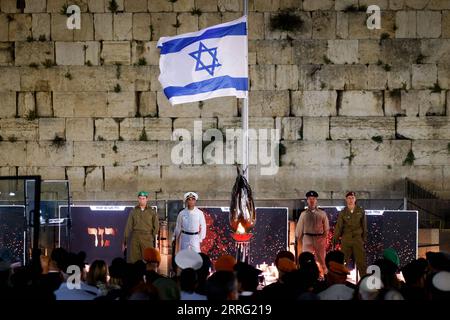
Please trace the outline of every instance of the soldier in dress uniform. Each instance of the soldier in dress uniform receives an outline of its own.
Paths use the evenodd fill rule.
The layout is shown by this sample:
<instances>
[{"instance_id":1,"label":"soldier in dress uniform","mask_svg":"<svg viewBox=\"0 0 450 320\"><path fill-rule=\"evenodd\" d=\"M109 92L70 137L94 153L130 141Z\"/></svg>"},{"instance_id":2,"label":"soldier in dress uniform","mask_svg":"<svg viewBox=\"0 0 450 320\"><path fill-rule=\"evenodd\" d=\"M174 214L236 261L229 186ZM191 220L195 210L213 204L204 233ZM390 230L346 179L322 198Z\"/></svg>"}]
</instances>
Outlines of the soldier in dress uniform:
<instances>
[{"instance_id":1,"label":"soldier in dress uniform","mask_svg":"<svg viewBox=\"0 0 450 320\"><path fill-rule=\"evenodd\" d=\"M127 253L127 262L133 263L139 260L143 260L143 253L145 248L154 247L156 237L159 231L159 220L157 214L156 209L147 205L148 199L148 192L142 191L138 193L138 198L139 204L133 208L128 217L128 218L124 234L123 248Z\"/></svg>"}]
</instances>

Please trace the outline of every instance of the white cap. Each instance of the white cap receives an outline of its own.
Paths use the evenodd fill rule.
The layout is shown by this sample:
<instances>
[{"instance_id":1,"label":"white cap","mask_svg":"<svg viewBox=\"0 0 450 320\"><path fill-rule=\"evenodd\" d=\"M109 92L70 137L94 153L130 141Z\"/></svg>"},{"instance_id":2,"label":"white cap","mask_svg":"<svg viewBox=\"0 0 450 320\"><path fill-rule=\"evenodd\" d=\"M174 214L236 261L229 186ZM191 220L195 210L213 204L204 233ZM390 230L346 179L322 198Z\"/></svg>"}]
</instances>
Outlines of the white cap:
<instances>
[{"instance_id":1,"label":"white cap","mask_svg":"<svg viewBox=\"0 0 450 320\"><path fill-rule=\"evenodd\" d=\"M179 251L175 256L175 262L179 268L184 269L191 268L195 270L197 270L201 268L203 263L203 260L200 254L188 248L189 249L184 249Z\"/></svg>"},{"instance_id":2,"label":"white cap","mask_svg":"<svg viewBox=\"0 0 450 320\"><path fill-rule=\"evenodd\" d=\"M184 201L185 201L190 197L194 197L196 201L197 199L198 201L198 194L194 192L188 192L184 194Z\"/></svg>"},{"instance_id":3,"label":"white cap","mask_svg":"<svg viewBox=\"0 0 450 320\"><path fill-rule=\"evenodd\" d=\"M441 291L447 292L450 291L450 272L446 271L440 271L433 276L432 281L433 286L437 289Z\"/></svg>"}]
</instances>

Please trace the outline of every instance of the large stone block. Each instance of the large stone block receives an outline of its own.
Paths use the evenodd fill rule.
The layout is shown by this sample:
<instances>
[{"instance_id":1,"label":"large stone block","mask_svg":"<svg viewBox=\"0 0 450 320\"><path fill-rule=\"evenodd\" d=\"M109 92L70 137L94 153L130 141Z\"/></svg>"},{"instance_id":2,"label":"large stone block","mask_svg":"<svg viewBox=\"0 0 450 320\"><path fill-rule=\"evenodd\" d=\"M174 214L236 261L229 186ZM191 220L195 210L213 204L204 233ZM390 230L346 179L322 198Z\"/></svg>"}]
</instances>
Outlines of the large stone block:
<instances>
[{"instance_id":1,"label":"large stone block","mask_svg":"<svg viewBox=\"0 0 450 320\"><path fill-rule=\"evenodd\" d=\"M250 73L250 90L275 90L275 65L251 65L249 69Z\"/></svg>"},{"instance_id":2,"label":"large stone block","mask_svg":"<svg viewBox=\"0 0 450 320\"><path fill-rule=\"evenodd\" d=\"M290 46L286 46L292 50L294 50L294 60L296 64L320 64L324 63L324 57L326 56L328 48L326 40L306 39L304 40L299 40L293 41L293 48ZM275 54L274 48L271 49L273 50L269 50L274 57L277 57L277 59L280 59L279 55ZM258 64L262 62L258 60ZM292 63L291 61L286 63Z\"/></svg>"},{"instance_id":3,"label":"large stone block","mask_svg":"<svg viewBox=\"0 0 450 320\"><path fill-rule=\"evenodd\" d=\"M432 88L437 81L437 66L434 64L413 64L412 67L412 87L415 89L427 89Z\"/></svg>"},{"instance_id":4,"label":"large stone block","mask_svg":"<svg viewBox=\"0 0 450 320\"><path fill-rule=\"evenodd\" d=\"M294 14L301 20L301 24L297 30L291 31L283 31L278 29L274 29L271 22L276 15L275 13L264 12L264 16L265 34L265 39L311 39L312 35L312 20L311 16L309 12L298 11Z\"/></svg>"},{"instance_id":5,"label":"large stone block","mask_svg":"<svg viewBox=\"0 0 450 320\"><path fill-rule=\"evenodd\" d=\"M18 106L17 104L18 115L22 117L27 118L33 115L35 111L35 96L33 92L20 92L18 95Z\"/></svg>"},{"instance_id":6,"label":"large stone block","mask_svg":"<svg viewBox=\"0 0 450 320\"><path fill-rule=\"evenodd\" d=\"M368 89L375 90L382 90L386 89L388 81L388 74L382 66L374 65L369 65L368 68L368 86L367 84Z\"/></svg>"},{"instance_id":7,"label":"large stone block","mask_svg":"<svg viewBox=\"0 0 450 320\"><path fill-rule=\"evenodd\" d=\"M442 12L442 30L441 34L442 38L450 38L450 10L447 10Z\"/></svg>"},{"instance_id":8,"label":"large stone block","mask_svg":"<svg viewBox=\"0 0 450 320\"><path fill-rule=\"evenodd\" d=\"M56 61L57 65L84 65L85 61L84 46L86 45L82 42L56 42L55 45Z\"/></svg>"},{"instance_id":9,"label":"large stone block","mask_svg":"<svg viewBox=\"0 0 450 320\"><path fill-rule=\"evenodd\" d=\"M437 66L438 72L438 82L441 88L446 89L450 89L450 64L441 64Z\"/></svg>"},{"instance_id":10,"label":"large stone block","mask_svg":"<svg viewBox=\"0 0 450 320\"><path fill-rule=\"evenodd\" d=\"M8 26L9 24L8 17L6 14L0 13L0 41L8 41L9 34L8 33Z\"/></svg>"},{"instance_id":11,"label":"large stone block","mask_svg":"<svg viewBox=\"0 0 450 320\"><path fill-rule=\"evenodd\" d=\"M154 27L150 27L151 25L150 13L137 13L133 15L133 39L135 40L146 41L152 40L152 38L151 29Z\"/></svg>"},{"instance_id":12,"label":"large stone block","mask_svg":"<svg viewBox=\"0 0 450 320\"><path fill-rule=\"evenodd\" d=\"M382 93L374 91L344 91L342 94L342 102L338 109L339 115L344 116L383 116L383 111L382 106L383 102Z\"/></svg>"},{"instance_id":13,"label":"large stone block","mask_svg":"<svg viewBox=\"0 0 450 320\"><path fill-rule=\"evenodd\" d=\"M153 1L148 1L148 11L153 12L169 12L173 10L173 4L171 1L161 0L151 0Z\"/></svg>"},{"instance_id":14,"label":"large stone block","mask_svg":"<svg viewBox=\"0 0 450 320\"><path fill-rule=\"evenodd\" d=\"M393 66L389 72L387 72L387 77L388 85L389 89L395 89L399 88L406 89L410 89L411 87L411 77L410 66L406 67L401 67Z\"/></svg>"},{"instance_id":15,"label":"large stone block","mask_svg":"<svg viewBox=\"0 0 450 320\"><path fill-rule=\"evenodd\" d=\"M157 191L161 191L161 170L160 166L138 166L138 190Z\"/></svg>"},{"instance_id":16,"label":"large stone block","mask_svg":"<svg viewBox=\"0 0 450 320\"><path fill-rule=\"evenodd\" d=\"M105 64L126 64L124 65L130 64L131 60L131 52L130 43L127 41L103 41L103 48L101 54L101 58L103 58Z\"/></svg>"},{"instance_id":17,"label":"large stone block","mask_svg":"<svg viewBox=\"0 0 450 320\"><path fill-rule=\"evenodd\" d=\"M362 140L353 140L351 143L351 149L354 156L352 161L352 165L368 165L366 166L375 165L398 166L402 165L404 160L411 149L411 142L406 140L388 140L380 143L372 141Z\"/></svg>"},{"instance_id":18,"label":"large stone block","mask_svg":"<svg viewBox=\"0 0 450 320\"><path fill-rule=\"evenodd\" d=\"M159 50L156 45L155 41L146 42L134 41L132 43L132 64L138 64L140 61L140 59L145 59L145 63L149 65L159 65L159 60L160 56L159 54Z\"/></svg>"},{"instance_id":19,"label":"large stone block","mask_svg":"<svg viewBox=\"0 0 450 320\"><path fill-rule=\"evenodd\" d=\"M2 151L0 154L0 166L26 166L26 142L12 142L0 141L0 147Z\"/></svg>"},{"instance_id":20,"label":"large stone block","mask_svg":"<svg viewBox=\"0 0 450 320\"><path fill-rule=\"evenodd\" d=\"M349 35L349 21L348 14L344 12L337 12L336 15L336 38L339 39L347 39Z\"/></svg>"},{"instance_id":21,"label":"large stone block","mask_svg":"<svg viewBox=\"0 0 450 320\"><path fill-rule=\"evenodd\" d=\"M32 141L37 140L38 134L38 125L37 120L30 121L22 118L18 118L16 119L0 119L0 134L4 140L9 140L13 139L21 141L24 140Z\"/></svg>"},{"instance_id":22,"label":"large stone block","mask_svg":"<svg viewBox=\"0 0 450 320\"><path fill-rule=\"evenodd\" d=\"M14 61L14 47L13 43L10 43L6 42L4 43L0 43L0 66L9 66L13 65Z\"/></svg>"},{"instance_id":23,"label":"large stone block","mask_svg":"<svg viewBox=\"0 0 450 320\"><path fill-rule=\"evenodd\" d=\"M329 117L303 117L303 140L317 141L324 140L329 140L330 132L330 121Z\"/></svg>"},{"instance_id":24,"label":"large stone block","mask_svg":"<svg viewBox=\"0 0 450 320\"><path fill-rule=\"evenodd\" d=\"M250 117L249 120L249 128L258 129L270 129L274 128L275 123L273 118L254 117ZM242 128L242 124L241 119L240 117L235 117L231 118L219 118L218 121L218 128L221 129L237 129Z\"/></svg>"},{"instance_id":25,"label":"large stone block","mask_svg":"<svg viewBox=\"0 0 450 320\"><path fill-rule=\"evenodd\" d=\"M131 40L132 38L132 14L130 13L118 13L113 16L113 40Z\"/></svg>"},{"instance_id":26,"label":"large stone block","mask_svg":"<svg viewBox=\"0 0 450 320\"><path fill-rule=\"evenodd\" d=\"M421 41L417 39L386 39L381 42L381 50L380 61L385 64L392 66L399 66L409 67L409 65L416 63L417 59L421 53Z\"/></svg>"},{"instance_id":27,"label":"large stone block","mask_svg":"<svg viewBox=\"0 0 450 320\"><path fill-rule=\"evenodd\" d=\"M262 65L267 64L292 64L294 60L293 59L293 49L292 44L285 40L260 40L255 43L256 51L256 59L257 63ZM294 41L295 48L299 49L303 47L301 45L297 45L298 43L302 44L303 41Z\"/></svg>"},{"instance_id":28,"label":"large stone block","mask_svg":"<svg viewBox=\"0 0 450 320\"><path fill-rule=\"evenodd\" d=\"M358 139L363 140L369 140L373 137L379 136L385 139L395 139L395 117L331 117L330 124L330 135L331 139L336 140Z\"/></svg>"},{"instance_id":29,"label":"large stone block","mask_svg":"<svg viewBox=\"0 0 450 320\"><path fill-rule=\"evenodd\" d=\"M218 98L209 99L204 101L201 107L201 116L206 118L211 117L233 117L238 115L237 100L235 97L222 97Z\"/></svg>"},{"instance_id":30,"label":"large stone block","mask_svg":"<svg viewBox=\"0 0 450 320\"><path fill-rule=\"evenodd\" d=\"M39 166L50 167L56 164L59 166L72 166L74 157L73 142L63 142L62 145L57 145L53 142L47 141L42 141L38 142L28 142L26 150L26 166Z\"/></svg>"},{"instance_id":31,"label":"large stone block","mask_svg":"<svg viewBox=\"0 0 450 320\"><path fill-rule=\"evenodd\" d=\"M59 117L101 117L106 114L107 98L107 94L104 92L82 92L78 93L62 92L53 92L53 106L54 116Z\"/></svg>"},{"instance_id":32,"label":"large stone block","mask_svg":"<svg viewBox=\"0 0 450 320\"><path fill-rule=\"evenodd\" d=\"M194 32L198 30L199 28L199 18L197 15L193 15L189 12L185 12L187 13L179 13L177 16L178 25L177 30L177 34L181 34L190 32Z\"/></svg>"},{"instance_id":33,"label":"large stone block","mask_svg":"<svg viewBox=\"0 0 450 320\"><path fill-rule=\"evenodd\" d=\"M117 11L119 12L123 12L124 10L124 0L115 0L115 1L117 5ZM105 12L113 12L110 9L111 5L111 1L109 0L104 0Z\"/></svg>"},{"instance_id":34,"label":"large stone block","mask_svg":"<svg viewBox=\"0 0 450 320\"><path fill-rule=\"evenodd\" d=\"M141 116L148 117L146 116L152 117L157 116L156 94L155 92L141 92L141 93L139 97L139 113Z\"/></svg>"},{"instance_id":35,"label":"large stone block","mask_svg":"<svg viewBox=\"0 0 450 320\"><path fill-rule=\"evenodd\" d=\"M37 115L40 117L49 117L53 116L52 99L52 93L50 92L36 92L36 107Z\"/></svg>"},{"instance_id":36,"label":"large stone block","mask_svg":"<svg viewBox=\"0 0 450 320\"><path fill-rule=\"evenodd\" d=\"M417 11L417 36L420 38L439 38L441 34L441 12L437 11Z\"/></svg>"},{"instance_id":37,"label":"large stone block","mask_svg":"<svg viewBox=\"0 0 450 320\"><path fill-rule=\"evenodd\" d=\"M276 65L276 81L275 86L277 90L297 90L298 88L299 75L298 74L298 67L295 65Z\"/></svg>"},{"instance_id":38,"label":"large stone block","mask_svg":"<svg viewBox=\"0 0 450 320\"><path fill-rule=\"evenodd\" d=\"M282 143L285 147L285 153L281 158L282 165L293 166L297 167L304 166L332 166L347 165L349 162L348 158L350 154L350 144L346 141L286 141Z\"/></svg>"},{"instance_id":39,"label":"large stone block","mask_svg":"<svg viewBox=\"0 0 450 320\"><path fill-rule=\"evenodd\" d=\"M367 89L367 67L363 65L333 65L303 65L299 67L299 88L306 90L362 90Z\"/></svg>"},{"instance_id":40,"label":"large stone block","mask_svg":"<svg viewBox=\"0 0 450 320\"><path fill-rule=\"evenodd\" d=\"M450 64L450 39L425 39L421 41L421 47L420 47L423 58L423 62L428 63Z\"/></svg>"},{"instance_id":41,"label":"large stone block","mask_svg":"<svg viewBox=\"0 0 450 320\"><path fill-rule=\"evenodd\" d=\"M68 181L69 179L70 187L70 191L73 192L83 191L85 190L84 185L85 187L85 168L83 167L68 167L66 170Z\"/></svg>"},{"instance_id":42,"label":"large stone block","mask_svg":"<svg viewBox=\"0 0 450 320\"><path fill-rule=\"evenodd\" d=\"M52 13L51 16L51 40L54 41L73 41L74 39L74 30L68 29L67 26L67 16L59 13Z\"/></svg>"},{"instance_id":43,"label":"large stone block","mask_svg":"<svg viewBox=\"0 0 450 320\"><path fill-rule=\"evenodd\" d=\"M328 40L328 46L327 57L334 63L339 64L343 64L345 63L350 64L358 62L358 40Z\"/></svg>"},{"instance_id":44,"label":"large stone block","mask_svg":"<svg viewBox=\"0 0 450 320\"><path fill-rule=\"evenodd\" d=\"M100 64L100 51L101 45L100 47L100 42L96 41L87 41L85 45L87 46L86 50L85 51L85 63L89 65L90 64L95 66Z\"/></svg>"},{"instance_id":45,"label":"large stone block","mask_svg":"<svg viewBox=\"0 0 450 320\"><path fill-rule=\"evenodd\" d=\"M98 41L99 40L113 40L113 15L110 13L98 13L94 14L94 39Z\"/></svg>"},{"instance_id":46,"label":"large stone block","mask_svg":"<svg viewBox=\"0 0 450 320\"><path fill-rule=\"evenodd\" d=\"M334 1L330 0L304 0L303 3L303 10L307 11L324 10L329 10L333 8L334 6Z\"/></svg>"},{"instance_id":47,"label":"large stone block","mask_svg":"<svg viewBox=\"0 0 450 320\"><path fill-rule=\"evenodd\" d=\"M117 149L116 159L118 160L118 165L140 165L144 166L151 165L157 165L158 159L158 146L156 141L120 141L116 143Z\"/></svg>"},{"instance_id":48,"label":"large stone block","mask_svg":"<svg viewBox=\"0 0 450 320\"><path fill-rule=\"evenodd\" d=\"M312 14L312 21L313 25L312 34L312 38L317 39L324 39L328 40L331 39L335 39L336 35L336 12L332 11L313 11Z\"/></svg>"},{"instance_id":49,"label":"large stone block","mask_svg":"<svg viewBox=\"0 0 450 320\"><path fill-rule=\"evenodd\" d=\"M112 117L132 117L136 115L136 96L134 92L122 92L120 93L108 92L106 111L106 115Z\"/></svg>"},{"instance_id":50,"label":"large stone block","mask_svg":"<svg viewBox=\"0 0 450 320\"><path fill-rule=\"evenodd\" d=\"M57 136L61 138L65 138L65 119L63 118L40 118L39 121L39 140L52 140Z\"/></svg>"},{"instance_id":51,"label":"large stone block","mask_svg":"<svg viewBox=\"0 0 450 320\"><path fill-rule=\"evenodd\" d=\"M91 192L94 191L102 191L104 182L103 179L103 167L97 167L93 166L91 167L86 167L85 170L85 189Z\"/></svg>"},{"instance_id":52,"label":"large stone block","mask_svg":"<svg viewBox=\"0 0 450 320\"><path fill-rule=\"evenodd\" d=\"M412 142L412 150L415 156L414 165L422 165L426 166L435 165L441 165L448 166L450 163L449 140L416 140Z\"/></svg>"},{"instance_id":53,"label":"large stone block","mask_svg":"<svg viewBox=\"0 0 450 320\"><path fill-rule=\"evenodd\" d=\"M16 92L0 92L0 118L14 118L16 115Z\"/></svg>"},{"instance_id":54,"label":"large stone block","mask_svg":"<svg viewBox=\"0 0 450 320\"><path fill-rule=\"evenodd\" d=\"M90 41L94 40L94 15L90 13L82 13L81 16L81 29L75 29L74 32L74 40L77 41Z\"/></svg>"},{"instance_id":55,"label":"large stone block","mask_svg":"<svg viewBox=\"0 0 450 320\"><path fill-rule=\"evenodd\" d=\"M148 6L147 1L137 0L124 0L124 10L127 12L147 12L148 10ZM155 2L153 1L148 1L151 2Z\"/></svg>"},{"instance_id":56,"label":"large stone block","mask_svg":"<svg viewBox=\"0 0 450 320\"><path fill-rule=\"evenodd\" d=\"M151 13L151 26L152 33L150 39L141 39L144 40L157 40L163 36L172 36L176 34L176 28L173 26L176 25L176 14L172 13ZM134 36L135 40L137 38Z\"/></svg>"},{"instance_id":57,"label":"large stone block","mask_svg":"<svg viewBox=\"0 0 450 320\"><path fill-rule=\"evenodd\" d=\"M46 13L38 13L32 15L32 33L33 39L40 39L44 36L46 40L50 40L51 32L51 23L50 14Z\"/></svg>"},{"instance_id":58,"label":"large stone block","mask_svg":"<svg viewBox=\"0 0 450 320\"><path fill-rule=\"evenodd\" d=\"M415 117L402 117L397 119L397 134L401 135L409 139L417 140L424 139L422 140L431 139L450 139L450 117L427 117L423 118Z\"/></svg>"},{"instance_id":59,"label":"large stone block","mask_svg":"<svg viewBox=\"0 0 450 320\"><path fill-rule=\"evenodd\" d=\"M73 166L112 166L117 160L118 156L113 150L114 143L111 141L81 141L77 142L73 142Z\"/></svg>"},{"instance_id":60,"label":"large stone block","mask_svg":"<svg viewBox=\"0 0 450 320\"><path fill-rule=\"evenodd\" d=\"M190 132L192 140L193 138L194 140L194 132L195 128L201 128L202 132L203 132L209 129L213 129L217 128L217 119L215 118L178 118L173 121L173 127L174 131L178 129L182 129L187 130Z\"/></svg>"},{"instance_id":61,"label":"large stone block","mask_svg":"<svg viewBox=\"0 0 450 320\"><path fill-rule=\"evenodd\" d=\"M136 166L122 167L123 166L117 167L108 167L108 166L104 168L105 174L105 191L121 191L125 189L137 191L138 183L138 171Z\"/></svg>"},{"instance_id":62,"label":"large stone block","mask_svg":"<svg viewBox=\"0 0 450 320\"><path fill-rule=\"evenodd\" d=\"M359 63L364 64L375 64L379 61L381 61L381 56L380 52L381 50L379 42L380 41L374 40L364 39L366 40L359 40L358 51L359 49Z\"/></svg>"},{"instance_id":63,"label":"large stone block","mask_svg":"<svg viewBox=\"0 0 450 320\"><path fill-rule=\"evenodd\" d=\"M292 93L292 113L296 116L327 116L336 115L336 101L337 95L335 91L296 91Z\"/></svg>"},{"instance_id":64,"label":"large stone block","mask_svg":"<svg viewBox=\"0 0 450 320\"><path fill-rule=\"evenodd\" d=\"M222 18L220 13L218 12L205 12L200 16L199 17L199 29L201 29L215 25L222 23ZM262 25L262 39L264 35L264 25ZM208 3L215 5L213 2L208 1ZM250 29L250 23L248 27ZM217 10L217 7L214 9ZM253 39L251 38L249 37L249 39ZM250 30L249 31L250 34Z\"/></svg>"},{"instance_id":65,"label":"large stone block","mask_svg":"<svg viewBox=\"0 0 450 320\"><path fill-rule=\"evenodd\" d=\"M283 117L281 118L277 118L276 121L276 128L280 130L281 132L281 139L284 140L301 140L302 138L302 117Z\"/></svg>"},{"instance_id":66,"label":"large stone block","mask_svg":"<svg viewBox=\"0 0 450 320\"><path fill-rule=\"evenodd\" d=\"M144 125L148 140L159 140L157 141L166 140L171 140L172 132L172 120L169 118L144 118Z\"/></svg>"},{"instance_id":67,"label":"large stone block","mask_svg":"<svg viewBox=\"0 0 450 320\"><path fill-rule=\"evenodd\" d=\"M401 104L402 114L408 116L428 116L445 115L445 92L436 93L426 90L410 90L408 91L402 91L401 96Z\"/></svg>"},{"instance_id":68,"label":"large stone block","mask_svg":"<svg viewBox=\"0 0 450 320\"><path fill-rule=\"evenodd\" d=\"M32 33L32 19L31 14L14 14L12 19L9 24L9 41L26 41L28 37L31 37Z\"/></svg>"},{"instance_id":69,"label":"large stone block","mask_svg":"<svg viewBox=\"0 0 450 320\"><path fill-rule=\"evenodd\" d=\"M61 10L66 3L68 1L64 0L47 0L47 12L56 13L60 13L61 11ZM103 1L101 0L96 2L102 2L103 5ZM90 1L94 1L96 0L92 0Z\"/></svg>"},{"instance_id":70,"label":"large stone block","mask_svg":"<svg viewBox=\"0 0 450 320\"><path fill-rule=\"evenodd\" d=\"M98 118L100 119L95 119L95 135L94 140L98 141L107 140L118 140L119 138L119 123L115 119L109 118Z\"/></svg>"},{"instance_id":71,"label":"large stone block","mask_svg":"<svg viewBox=\"0 0 450 320\"><path fill-rule=\"evenodd\" d=\"M396 38L415 38L416 36L417 22L417 18L416 11L396 11L396 24L397 28L396 33Z\"/></svg>"},{"instance_id":72,"label":"large stone block","mask_svg":"<svg viewBox=\"0 0 450 320\"><path fill-rule=\"evenodd\" d=\"M120 136L125 140L139 140L140 137L143 132L144 128L144 119L142 118L125 118L120 124Z\"/></svg>"},{"instance_id":73,"label":"large stone block","mask_svg":"<svg viewBox=\"0 0 450 320\"><path fill-rule=\"evenodd\" d=\"M0 6L2 12L9 13L14 13L18 12L16 0L2 0L0 3L1 8Z\"/></svg>"},{"instance_id":74,"label":"large stone block","mask_svg":"<svg viewBox=\"0 0 450 320\"><path fill-rule=\"evenodd\" d=\"M250 12L249 14L248 25L248 36L250 40L259 39L263 39L264 37L265 32L264 25L264 15L263 13L255 12ZM199 28L203 28L205 27L202 21L201 16L199 19ZM209 25L213 25L215 24L211 24ZM215 13L210 13L213 14Z\"/></svg>"},{"instance_id":75,"label":"large stone block","mask_svg":"<svg viewBox=\"0 0 450 320\"><path fill-rule=\"evenodd\" d=\"M66 121L66 137L68 141L92 141L94 136L94 126L92 118L67 118Z\"/></svg>"},{"instance_id":76,"label":"large stone block","mask_svg":"<svg viewBox=\"0 0 450 320\"><path fill-rule=\"evenodd\" d=\"M15 66L27 66L33 63L40 65L47 60L54 62L54 42L16 42L15 57Z\"/></svg>"},{"instance_id":77,"label":"large stone block","mask_svg":"<svg viewBox=\"0 0 450 320\"><path fill-rule=\"evenodd\" d=\"M255 117L274 117L278 116L282 117L289 116L290 111L289 104L289 92L286 90L282 91L250 91L249 106L249 115Z\"/></svg>"}]
</instances>

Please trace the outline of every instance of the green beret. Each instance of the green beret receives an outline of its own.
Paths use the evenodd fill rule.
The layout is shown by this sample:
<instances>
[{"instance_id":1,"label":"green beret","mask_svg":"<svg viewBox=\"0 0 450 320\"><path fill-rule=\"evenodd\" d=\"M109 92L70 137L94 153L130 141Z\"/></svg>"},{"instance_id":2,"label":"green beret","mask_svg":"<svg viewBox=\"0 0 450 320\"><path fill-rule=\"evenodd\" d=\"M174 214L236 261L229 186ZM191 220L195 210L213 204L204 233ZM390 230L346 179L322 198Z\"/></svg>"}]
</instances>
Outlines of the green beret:
<instances>
[{"instance_id":1,"label":"green beret","mask_svg":"<svg viewBox=\"0 0 450 320\"><path fill-rule=\"evenodd\" d=\"M148 197L149 193L144 191L140 191L138 194L138 198L139 196L143 196Z\"/></svg>"}]
</instances>

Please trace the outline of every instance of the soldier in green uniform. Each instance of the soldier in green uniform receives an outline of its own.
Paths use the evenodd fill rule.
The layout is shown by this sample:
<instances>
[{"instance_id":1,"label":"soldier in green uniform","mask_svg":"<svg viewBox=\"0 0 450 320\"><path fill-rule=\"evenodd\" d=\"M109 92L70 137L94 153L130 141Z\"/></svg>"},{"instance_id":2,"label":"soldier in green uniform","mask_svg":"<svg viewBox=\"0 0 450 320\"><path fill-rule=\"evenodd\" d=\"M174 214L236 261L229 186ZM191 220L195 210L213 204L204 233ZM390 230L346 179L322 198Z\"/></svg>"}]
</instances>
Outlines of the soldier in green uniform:
<instances>
[{"instance_id":1,"label":"soldier in green uniform","mask_svg":"<svg viewBox=\"0 0 450 320\"><path fill-rule=\"evenodd\" d=\"M335 246L341 236L341 249L344 254L347 265L353 253L354 260L361 277L366 274L366 255L364 246L367 239L367 225L365 211L360 207L356 205L356 194L351 191L346 194L346 206L339 214L332 241Z\"/></svg>"},{"instance_id":2,"label":"soldier in green uniform","mask_svg":"<svg viewBox=\"0 0 450 320\"><path fill-rule=\"evenodd\" d=\"M145 248L154 247L156 235L158 234L159 228L159 220L155 209L147 205L148 199L148 193L143 191L138 193L138 199L139 203L129 214L124 234L124 241L123 246L124 250L127 249L127 262L132 263L143 259L143 252Z\"/></svg>"}]
</instances>

